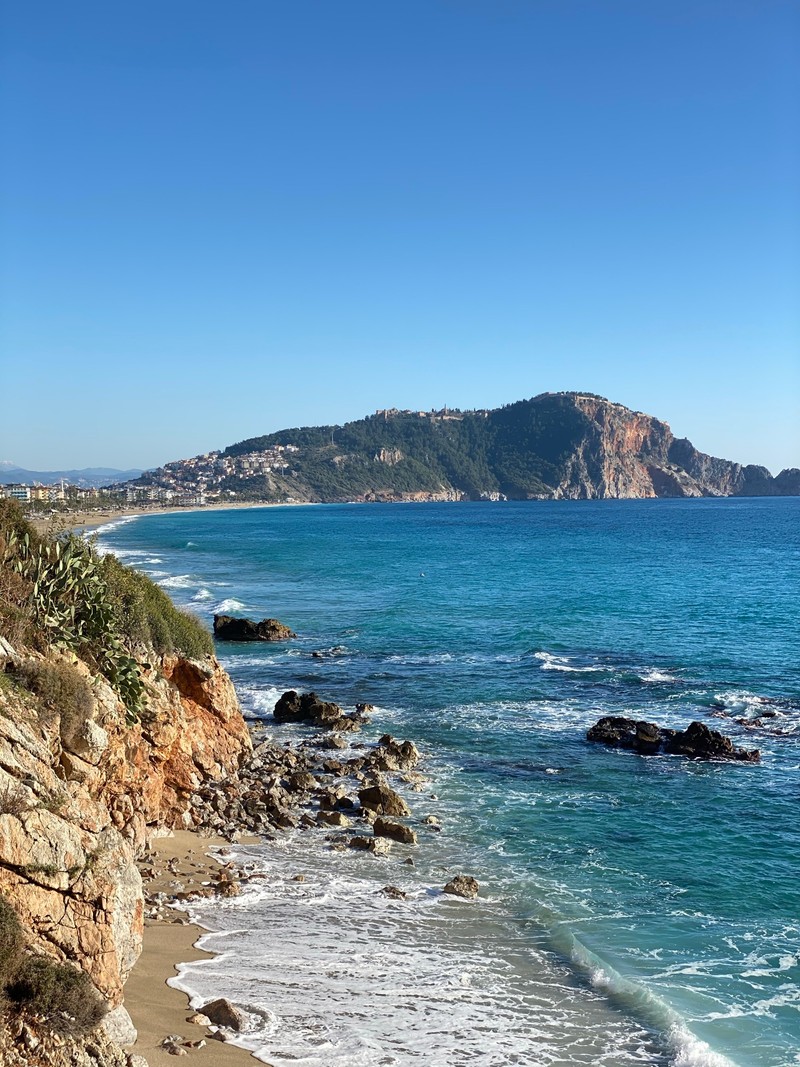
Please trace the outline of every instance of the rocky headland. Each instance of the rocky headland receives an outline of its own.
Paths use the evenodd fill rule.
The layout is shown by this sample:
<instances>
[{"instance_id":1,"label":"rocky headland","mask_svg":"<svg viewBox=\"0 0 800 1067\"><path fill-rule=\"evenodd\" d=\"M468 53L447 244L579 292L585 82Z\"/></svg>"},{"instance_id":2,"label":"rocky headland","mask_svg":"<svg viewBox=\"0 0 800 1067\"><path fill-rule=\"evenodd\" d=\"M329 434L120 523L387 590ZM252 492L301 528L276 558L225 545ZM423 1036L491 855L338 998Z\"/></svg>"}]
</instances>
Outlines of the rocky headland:
<instances>
[{"instance_id":1,"label":"rocky headland","mask_svg":"<svg viewBox=\"0 0 800 1067\"><path fill-rule=\"evenodd\" d=\"M172 462L125 484L135 499L160 500L167 494L203 493L207 504L219 500L248 500L264 502L419 501L652 498L660 497L777 496L800 494L800 469L788 468L774 477L765 467L738 463L704 454L685 438L676 438L667 422L590 393L546 393L493 410L423 412L388 409L342 426L300 427L241 441L221 451Z\"/></svg>"}]
</instances>

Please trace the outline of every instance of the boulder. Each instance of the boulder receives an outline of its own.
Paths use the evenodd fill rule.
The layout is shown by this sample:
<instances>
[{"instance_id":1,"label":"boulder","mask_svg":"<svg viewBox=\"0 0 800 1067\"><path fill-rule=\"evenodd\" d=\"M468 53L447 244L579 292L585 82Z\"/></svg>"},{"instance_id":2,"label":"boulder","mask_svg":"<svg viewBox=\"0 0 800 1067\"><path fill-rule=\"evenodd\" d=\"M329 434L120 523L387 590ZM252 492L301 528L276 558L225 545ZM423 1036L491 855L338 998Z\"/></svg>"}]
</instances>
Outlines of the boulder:
<instances>
[{"instance_id":1,"label":"boulder","mask_svg":"<svg viewBox=\"0 0 800 1067\"><path fill-rule=\"evenodd\" d=\"M417 845L417 835L412 829L400 823L388 819L382 816L378 816L373 823L373 832L376 837L386 837L400 842L406 844L413 845Z\"/></svg>"},{"instance_id":2,"label":"boulder","mask_svg":"<svg viewBox=\"0 0 800 1067\"><path fill-rule=\"evenodd\" d=\"M322 810L317 815L317 822L322 825L346 828L351 825L350 819L340 811Z\"/></svg>"},{"instance_id":3,"label":"boulder","mask_svg":"<svg viewBox=\"0 0 800 1067\"><path fill-rule=\"evenodd\" d=\"M201 1014L206 1016L212 1024L240 1032L247 1028L247 1015L225 998L219 998L204 1005L198 1009Z\"/></svg>"},{"instance_id":4,"label":"boulder","mask_svg":"<svg viewBox=\"0 0 800 1067\"><path fill-rule=\"evenodd\" d=\"M349 846L352 849L371 852L378 856L385 856L389 854L391 847L391 842L385 838L381 838L369 837L365 835L357 835L350 839Z\"/></svg>"},{"instance_id":5,"label":"boulder","mask_svg":"<svg viewBox=\"0 0 800 1067\"><path fill-rule=\"evenodd\" d=\"M306 722L324 729L338 730L357 729L360 723L354 718L345 715L337 704L323 700L314 692L299 694L293 689L284 693L277 702L273 714L277 722Z\"/></svg>"},{"instance_id":6,"label":"boulder","mask_svg":"<svg viewBox=\"0 0 800 1067\"><path fill-rule=\"evenodd\" d=\"M479 888L479 884L473 876L457 875L444 886L443 892L469 899L477 897Z\"/></svg>"},{"instance_id":7,"label":"boulder","mask_svg":"<svg viewBox=\"0 0 800 1067\"><path fill-rule=\"evenodd\" d=\"M106 1013L101 1025L107 1036L118 1045L125 1047L133 1045L137 1039L137 1031L127 1010L124 1006L120 1005Z\"/></svg>"},{"instance_id":8,"label":"boulder","mask_svg":"<svg viewBox=\"0 0 800 1067\"><path fill-rule=\"evenodd\" d=\"M278 620L271 618L264 619L258 622L245 618L234 617L226 615L214 615L214 635L216 639L224 641L277 641L289 639L297 636L290 628Z\"/></svg>"},{"instance_id":9,"label":"boulder","mask_svg":"<svg viewBox=\"0 0 800 1067\"><path fill-rule=\"evenodd\" d=\"M391 899L399 900L403 900L407 899L407 894L396 886L388 885L382 888L379 892Z\"/></svg>"},{"instance_id":10,"label":"boulder","mask_svg":"<svg viewBox=\"0 0 800 1067\"><path fill-rule=\"evenodd\" d=\"M361 805L364 809L371 810L380 815L399 816L407 816L411 814L410 808L400 796L383 781L377 784L360 789L358 794Z\"/></svg>"},{"instance_id":11,"label":"boulder","mask_svg":"<svg viewBox=\"0 0 800 1067\"><path fill-rule=\"evenodd\" d=\"M683 731L660 727L652 723L619 716L608 716L600 719L587 733L587 740L613 747L632 750L645 755L664 753L684 755L691 758L748 762L759 762L760 751L737 748L729 738L697 721L693 722Z\"/></svg>"},{"instance_id":12,"label":"boulder","mask_svg":"<svg viewBox=\"0 0 800 1067\"><path fill-rule=\"evenodd\" d=\"M415 767L419 760L419 752L413 742L409 741L399 742L387 734L380 739L370 758L370 764L378 770L391 772L400 771L407 771Z\"/></svg>"},{"instance_id":13,"label":"boulder","mask_svg":"<svg viewBox=\"0 0 800 1067\"><path fill-rule=\"evenodd\" d=\"M751 762L758 762L760 758L760 750L748 750L735 747L730 739L700 722L694 720L685 731L671 732L666 740L665 751L694 758Z\"/></svg>"}]
</instances>

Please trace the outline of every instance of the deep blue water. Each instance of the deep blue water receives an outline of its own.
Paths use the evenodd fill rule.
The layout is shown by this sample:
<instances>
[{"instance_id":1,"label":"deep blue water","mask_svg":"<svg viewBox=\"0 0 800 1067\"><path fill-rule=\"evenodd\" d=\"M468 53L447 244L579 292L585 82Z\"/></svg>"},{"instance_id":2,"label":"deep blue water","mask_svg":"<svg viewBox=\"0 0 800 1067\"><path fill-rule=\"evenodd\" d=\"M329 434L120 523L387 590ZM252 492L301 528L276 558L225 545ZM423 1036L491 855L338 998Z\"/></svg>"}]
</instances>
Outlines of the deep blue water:
<instances>
[{"instance_id":1,"label":"deep blue water","mask_svg":"<svg viewBox=\"0 0 800 1067\"><path fill-rule=\"evenodd\" d=\"M253 963L242 997L265 1005L262 1055L282 1065L302 1046L307 1064L352 1064L693 1063L780 1066L800 1063L800 868L797 814L800 791L800 499L744 499L423 505L315 506L149 516L103 529L101 542L160 581L176 600L209 620L214 610L281 618L301 635L284 646L219 646L249 716L267 717L280 691L309 688L346 706L365 699L379 707L374 730L417 739L432 780L425 810L442 816L444 831L421 850L414 876L419 907L382 914L393 946L375 965L382 975L417 973L412 1015L351 1012L340 1004L318 1033L302 1015L291 986L264 979L264 935L244 933L245 913L260 919L284 906L284 925L298 912L284 876L310 851L305 843L257 854L284 888L205 916L212 927L240 929L234 954ZM678 727L696 718L763 752L759 766L708 764L614 752L587 743L585 729L602 714L624 714ZM315 927L313 946L293 940L292 961L313 956L324 970L354 933L334 932L336 904L355 900L377 867L334 858L314 870L324 889L329 925ZM475 872L484 888L479 906L432 907L430 890L445 868ZM369 988L375 935L357 949L348 988ZM234 981L223 963L185 973L190 989ZM449 969L457 945L464 972Z\"/></svg>"}]
</instances>

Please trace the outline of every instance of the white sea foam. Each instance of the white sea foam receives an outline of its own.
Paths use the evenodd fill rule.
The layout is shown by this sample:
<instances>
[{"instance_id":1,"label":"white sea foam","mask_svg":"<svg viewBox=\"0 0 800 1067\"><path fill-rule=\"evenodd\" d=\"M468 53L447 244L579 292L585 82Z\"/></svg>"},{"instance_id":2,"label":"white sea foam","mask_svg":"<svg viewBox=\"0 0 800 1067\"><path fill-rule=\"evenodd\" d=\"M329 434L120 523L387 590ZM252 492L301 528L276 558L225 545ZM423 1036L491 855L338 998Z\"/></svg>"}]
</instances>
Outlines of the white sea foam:
<instances>
[{"instance_id":1,"label":"white sea foam","mask_svg":"<svg viewBox=\"0 0 800 1067\"><path fill-rule=\"evenodd\" d=\"M675 1023L668 1032L668 1040L673 1053L673 1067L734 1067L733 1061L711 1049L708 1044L700 1039L680 1023Z\"/></svg>"},{"instance_id":2,"label":"white sea foam","mask_svg":"<svg viewBox=\"0 0 800 1067\"><path fill-rule=\"evenodd\" d=\"M643 670L639 675L641 681L648 683L672 683L678 681L675 675L665 671L655 668L649 668Z\"/></svg>"},{"instance_id":3,"label":"white sea foam","mask_svg":"<svg viewBox=\"0 0 800 1067\"><path fill-rule=\"evenodd\" d=\"M196 904L200 920L231 932L206 935L200 944L222 955L182 966L174 984L190 993L195 1007L212 995L225 994L262 1020L260 1031L240 1036L238 1042L275 1067L375 1067L376 1063L398 1067L509 1067L521 1064L618 1067L667 1062L652 1053L652 1034L607 1006L603 997L576 985L569 968L528 941L522 946L515 923L509 924L490 888L488 898L463 902L440 892L445 876L441 850L431 870L420 856L416 869L397 865L399 856L386 859L314 850L306 836L238 850L238 861L261 860L269 877L246 884L240 897ZM404 901L393 901L379 891L389 880L407 894ZM264 937L265 926L281 931L278 937Z\"/></svg>"},{"instance_id":4,"label":"white sea foam","mask_svg":"<svg viewBox=\"0 0 800 1067\"><path fill-rule=\"evenodd\" d=\"M192 601L197 602L203 602L212 599L214 595L211 590L205 587L201 587L192 597Z\"/></svg>"},{"instance_id":5,"label":"white sea foam","mask_svg":"<svg viewBox=\"0 0 800 1067\"><path fill-rule=\"evenodd\" d=\"M212 610L214 614L224 614L232 612L241 611L245 610L245 604L241 601L235 598L225 598L214 606Z\"/></svg>"},{"instance_id":6,"label":"white sea foam","mask_svg":"<svg viewBox=\"0 0 800 1067\"><path fill-rule=\"evenodd\" d=\"M177 575L167 578L159 580L158 584L167 589L182 589L189 588L197 581L191 575L187 574Z\"/></svg>"},{"instance_id":7,"label":"white sea foam","mask_svg":"<svg viewBox=\"0 0 800 1067\"><path fill-rule=\"evenodd\" d=\"M262 715L271 714L277 702L285 690L275 687L270 687L258 690L241 687L239 693L242 704L245 710L260 712Z\"/></svg>"},{"instance_id":8,"label":"white sea foam","mask_svg":"<svg viewBox=\"0 0 800 1067\"><path fill-rule=\"evenodd\" d=\"M533 657L540 661L541 669L566 673L585 673L608 672L613 668L601 664L585 665L581 666L571 663L569 657L551 654L543 651L533 653Z\"/></svg>"},{"instance_id":9,"label":"white sea foam","mask_svg":"<svg viewBox=\"0 0 800 1067\"><path fill-rule=\"evenodd\" d=\"M141 517L141 516L136 515L134 516L129 516L114 520L97 527L93 532L100 535L110 532L132 522Z\"/></svg>"}]
</instances>

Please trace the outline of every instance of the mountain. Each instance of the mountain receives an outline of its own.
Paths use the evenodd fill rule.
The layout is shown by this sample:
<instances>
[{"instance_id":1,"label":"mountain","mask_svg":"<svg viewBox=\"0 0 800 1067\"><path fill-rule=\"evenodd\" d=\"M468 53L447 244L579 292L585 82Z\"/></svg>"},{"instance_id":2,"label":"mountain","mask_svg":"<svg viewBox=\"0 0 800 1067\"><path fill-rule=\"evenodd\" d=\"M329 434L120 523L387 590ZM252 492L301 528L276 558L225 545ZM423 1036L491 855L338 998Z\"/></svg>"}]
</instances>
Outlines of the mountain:
<instances>
[{"instance_id":1,"label":"mountain","mask_svg":"<svg viewBox=\"0 0 800 1067\"><path fill-rule=\"evenodd\" d=\"M15 483L30 484L37 482L44 485L58 484L62 479L67 483L83 488L103 487L115 482L125 481L138 478L143 472L139 469L121 470L110 468L96 467L77 470L51 471L33 471L22 468L10 461L0 461L0 480L7 484Z\"/></svg>"},{"instance_id":2,"label":"mountain","mask_svg":"<svg viewBox=\"0 0 800 1067\"><path fill-rule=\"evenodd\" d=\"M675 438L666 422L591 394L547 393L494 410L417 412L388 409L345 425L296 428L245 440L220 451L177 462L144 474L132 484L143 489L199 492L222 498L301 501L491 499L570 499L778 495L800 495L800 469L783 470L775 479L765 467L740 464L702 454L688 440Z\"/></svg>"}]
</instances>

